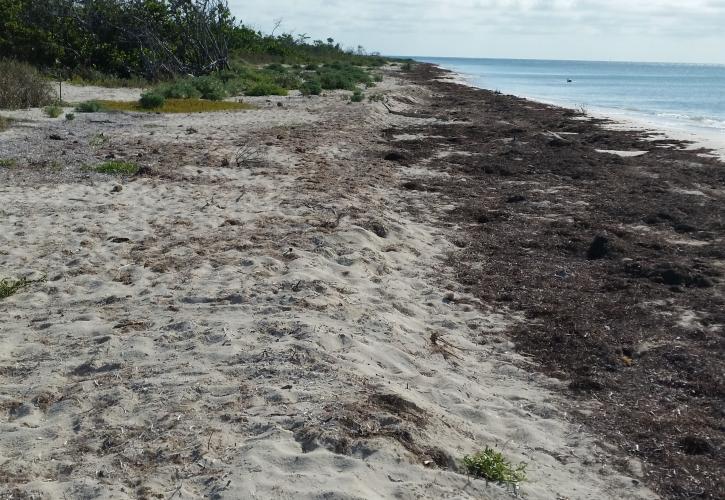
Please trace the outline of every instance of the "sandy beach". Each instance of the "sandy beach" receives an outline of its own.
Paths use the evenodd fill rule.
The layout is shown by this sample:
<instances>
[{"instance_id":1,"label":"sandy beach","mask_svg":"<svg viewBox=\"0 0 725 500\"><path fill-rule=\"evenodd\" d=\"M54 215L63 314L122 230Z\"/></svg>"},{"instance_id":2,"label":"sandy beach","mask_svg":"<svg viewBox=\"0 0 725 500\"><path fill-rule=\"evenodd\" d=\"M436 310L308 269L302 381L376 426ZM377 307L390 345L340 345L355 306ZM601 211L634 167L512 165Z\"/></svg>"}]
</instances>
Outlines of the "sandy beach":
<instances>
[{"instance_id":1,"label":"sandy beach","mask_svg":"<svg viewBox=\"0 0 725 500\"><path fill-rule=\"evenodd\" d=\"M722 371L724 187L722 163L671 141L649 141L641 134L604 130L604 123L563 110L442 81L441 71L423 64L413 74L386 67L384 81L365 93L381 98L351 104L342 91L309 97L244 98L255 110L198 114L78 113L73 121L47 119L39 109L3 113L18 119L0 138L0 189L0 278L26 278L37 281L0 303L0 498L215 498L421 498L636 499L667 498L677 490L715 499L723 489ZM516 490L467 476L459 461L487 446L497 447L515 464L526 462L527 479ZM137 99L141 90L66 86L64 100ZM132 161L143 167L137 176L121 177L97 173L89 167L110 159ZM605 234L607 251L599 259L586 258L593 238Z\"/></svg>"}]
</instances>

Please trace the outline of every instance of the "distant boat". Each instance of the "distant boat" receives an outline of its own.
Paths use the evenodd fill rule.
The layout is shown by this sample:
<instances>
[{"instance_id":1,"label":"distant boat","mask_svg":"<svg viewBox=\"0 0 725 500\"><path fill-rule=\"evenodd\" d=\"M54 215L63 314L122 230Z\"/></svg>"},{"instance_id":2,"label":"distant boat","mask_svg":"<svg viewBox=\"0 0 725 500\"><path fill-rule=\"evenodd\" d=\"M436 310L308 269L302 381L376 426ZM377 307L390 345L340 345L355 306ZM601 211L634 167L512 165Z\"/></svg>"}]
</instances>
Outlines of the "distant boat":
<instances>
[{"instance_id":1,"label":"distant boat","mask_svg":"<svg viewBox=\"0 0 725 500\"><path fill-rule=\"evenodd\" d=\"M571 79L567 79L567 83L573 83L573 80Z\"/></svg>"}]
</instances>

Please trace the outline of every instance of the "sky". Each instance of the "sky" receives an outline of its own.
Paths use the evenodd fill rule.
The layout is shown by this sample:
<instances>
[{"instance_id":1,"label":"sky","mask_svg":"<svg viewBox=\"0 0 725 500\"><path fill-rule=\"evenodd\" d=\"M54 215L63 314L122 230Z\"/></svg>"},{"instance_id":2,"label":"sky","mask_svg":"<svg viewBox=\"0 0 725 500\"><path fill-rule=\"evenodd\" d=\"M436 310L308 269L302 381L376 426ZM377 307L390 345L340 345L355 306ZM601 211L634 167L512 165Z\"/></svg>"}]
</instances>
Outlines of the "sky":
<instances>
[{"instance_id":1,"label":"sky","mask_svg":"<svg viewBox=\"0 0 725 500\"><path fill-rule=\"evenodd\" d=\"M514 58L713 63L725 64L725 0L365 0L228 0L236 17L248 25L269 33L280 20L279 31L310 36L312 40L333 38L346 47L363 46L368 52L379 52L385 55Z\"/></svg>"}]
</instances>

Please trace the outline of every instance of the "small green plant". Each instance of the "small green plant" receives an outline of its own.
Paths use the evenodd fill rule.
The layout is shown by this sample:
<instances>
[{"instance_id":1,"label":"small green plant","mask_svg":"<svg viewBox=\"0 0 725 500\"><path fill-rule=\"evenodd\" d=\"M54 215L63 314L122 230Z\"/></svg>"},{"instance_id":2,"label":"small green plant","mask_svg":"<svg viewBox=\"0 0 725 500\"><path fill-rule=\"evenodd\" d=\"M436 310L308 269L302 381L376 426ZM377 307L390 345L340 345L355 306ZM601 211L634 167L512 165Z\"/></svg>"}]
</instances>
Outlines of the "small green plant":
<instances>
[{"instance_id":1,"label":"small green plant","mask_svg":"<svg viewBox=\"0 0 725 500\"><path fill-rule=\"evenodd\" d=\"M10 127L11 119L0 115L0 133Z\"/></svg>"},{"instance_id":2,"label":"small green plant","mask_svg":"<svg viewBox=\"0 0 725 500\"><path fill-rule=\"evenodd\" d=\"M356 89L353 93L350 99L351 101L356 103L361 102L364 100L364 96L363 92L359 89Z\"/></svg>"},{"instance_id":3,"label":"small green plant","mask_svg":"<svg viewBox=\"0 0 725 500\"><path fill-rule=\"evenodd\" d=\"M299 89L304 96L315 95L320 95L322 91L322 87L319 81L320 80L312 79L306 81L301 85Z\"/></svg>"},{"instance_id":4,"label":"small green plant","mask_svg":"<svg viewBox=\"0 0 725 500\"><path fill-rule=\"evenodd\" d=\"M99 147L105 143L107 139L103 133L99 133L95 135L89 140L89 145L92 147Z\"/></svg>"},{"instance_id":5,"label":"small green plant","mask_svg":"<svg viewBox=\"0 0 725 500\"><path fill-rule=\"evenodd\" d=\"M30 280L26 278L22 278L17 280L6 278L0 280L0 300L10 297L22 289L32 284L43 282L47 279L43 277L37 280Z\"/></svg>"},{"instance_id":6,"label":"small green plant","mask_svg":"<svg viewBox=\"0 0 725 500\"><path fill-rule=\"evenodd\" d=\"M75 118L75 114L73 113L68 113L65 115L65 119L68 121L73 121Z\"/></svg>"},{"instance_id":7,"label":"small green plant","mask_svg":"<svg viewBox=\"0 0 725 500\"><path fill-rule=\"evenodd\" d=\"M0 167L4 167L7 168L12 167L16 165L16 160L12 159L0 159Z\"/></svg>"},{"instance_id":8,"label":"small green plant","mask_svg":"<svg viewBox=\"0 0 725 500\"><path fill-rule=\"evenodd\" d=\"M471 456L465 456L463 460L463 464L468 473L476 477L509 485L515 485L526 480L526 464L522 463L515 467L499 452L487 446L484 451L479 452Z\"/></svg>"},{"instance_id":9,"label":"small green plant","mask_svg":"<svg viewBox=\"0 0 725 500\"><path fill-rule=\"evenodd\" d=\"M51 104L53 105L46 106L43 110L46 115L51 118L57 118L62 114L63 110L63 108L57 104Z\"/></svg>"},{"instance_id":10,"label":"small green plant","mask_svg":"<svg viewBox=\"0 0 725 500\"><path fill-rule=\"evenodd\" d=\"M147 109L152 109L159 108L163 106L165 102L165 97L159 93L153 92L147 92L142 94L139 103L142 108Z\"/></svg>"},{"instance_id":11,"label":"small green plant","mask_svg":"<svg viewBox=\"0 0 725 500\"><path fill-rule=\"evenodd\" d=\"M100 165L95 168L95 172L116 175L133 175L139 172L139 166L131 162L115 161L110 161Z\"/></svg>"},{"instance_id":12,"label":"small green plant","mask_svg":"<svg viewBox=\"0 0 725 500\"><path fill-rule=\"evenodd\" d=\"M93 100L91 101L87 101L80 103L75 107L75 111L81 113L95 113L103 110L102 105L97 101Z\"/></svg>"},{"instance_id":13,"label":"small green plant","mask_svg":"<svg viewBox=\"0 0 725 500\"><path fill-rule=\"evenodd\" d=\"M414 67L412 61L408 61L403 64L402 63L401 70L407 72L408 72L412 71L413 67Z\"/></svg>"}]
</instances>

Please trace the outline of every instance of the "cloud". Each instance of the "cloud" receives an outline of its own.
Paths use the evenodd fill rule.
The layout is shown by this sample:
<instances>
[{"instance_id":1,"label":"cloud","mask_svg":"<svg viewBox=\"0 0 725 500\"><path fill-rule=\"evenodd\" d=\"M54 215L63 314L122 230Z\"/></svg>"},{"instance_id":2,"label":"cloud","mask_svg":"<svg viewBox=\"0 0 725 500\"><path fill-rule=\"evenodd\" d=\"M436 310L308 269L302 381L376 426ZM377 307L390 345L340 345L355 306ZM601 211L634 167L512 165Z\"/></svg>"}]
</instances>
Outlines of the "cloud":
<instances>
[{"instance_id":1,"label":"cloud","mask_svg":"<svg viewBox=\"0 0 725 500\"><path fill-rule=\"evenodd\" d=\"M271 29L275 19L283 19L283 30L308 34L314 38L325 38L329 35L350 45L361 44L387 53L396 52L395 47L420 47L427 51L443 49L452 55L473 53L463 43L490 42L497 39L515 42L514 37L562 39L564 44L576 44L578 40L598 40L603 49L607 43L615 45L622 39L640 39L642 43L659 44L669 48L677 40L690 50L698 40L724 41L721 46L725 47L725 0L436 0L370 0L366 1L318 0L291 1L269 0L253 4L239 0L231 0L230 4L238 18L265 31ZM559 51L567 51L563 45Z\"/></svg>"}]
</instances>

